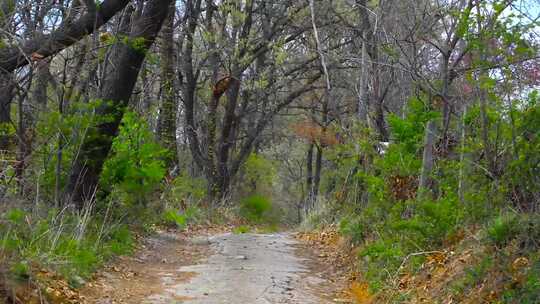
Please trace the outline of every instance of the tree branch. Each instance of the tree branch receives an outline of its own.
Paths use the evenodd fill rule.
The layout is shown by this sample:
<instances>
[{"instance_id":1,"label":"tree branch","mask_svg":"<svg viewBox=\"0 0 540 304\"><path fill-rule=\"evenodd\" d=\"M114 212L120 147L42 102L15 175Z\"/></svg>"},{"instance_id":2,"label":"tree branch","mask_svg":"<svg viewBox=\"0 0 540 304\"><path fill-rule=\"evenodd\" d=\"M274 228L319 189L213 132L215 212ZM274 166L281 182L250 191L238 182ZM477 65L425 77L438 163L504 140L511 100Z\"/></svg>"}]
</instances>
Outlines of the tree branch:
<instances>
[{"instance_id":1,"label":"tree branch","mask_svg":"<svg viewBox=\"0 0 540 304\"><path fill-rule=\"evenodd\" d=\"M35 53L41 59L54 55L75 43L85 36L92 33L96 29L103 25L128 4L131 0L106 0L94 9L96 10L89 9L88 12L76 21L68 24L64 23L58 29L47 35L24 41L21 46L13 46L0 49L0 70L7 72L11 72L18 68L26 65L30 63L28 59Z\"/></svg>"}]
</instances>

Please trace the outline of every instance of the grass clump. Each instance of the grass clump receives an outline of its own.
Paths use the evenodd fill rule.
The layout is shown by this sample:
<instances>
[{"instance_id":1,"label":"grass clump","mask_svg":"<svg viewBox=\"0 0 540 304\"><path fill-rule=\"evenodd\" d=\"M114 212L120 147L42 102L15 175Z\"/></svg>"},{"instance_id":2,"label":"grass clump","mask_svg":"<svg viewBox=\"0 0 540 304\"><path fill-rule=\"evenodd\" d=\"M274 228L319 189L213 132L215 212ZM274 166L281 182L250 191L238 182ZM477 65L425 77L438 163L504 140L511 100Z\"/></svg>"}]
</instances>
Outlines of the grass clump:
<instances>
[{"instance_id":1,"label":"grass clump","mask_svg":"<svg viewBox=\"0 0 540 304\"><path fill-rule=\"evenodd\" d=\"M184 212L174 209L167 209L163 214L163 221L165 225L170 226L175 226L180 229L184 229L188 223L193 222L191 221L196 221L199 216L200 212L198 208L191 206L193 207L188 207Z\"/></svg>"},{"instance_id":2,"label":"grass clump","mask_svg":"<svg viewBox=\"0 0 540 304\"><path fill-rule=\"evenodd\" d=\"M493 258L486 256L480 259L477 263L469 267L465 268L464 273L462 277L451 284L450 289L454 295L459 296L465 294L480 284L485 278L488 272L493 266Z\"/></svg>"},{"instance_id":3,"label":"grass clump","mask_svg":"<svg viewBox=\"0 0 540 304\"><path fill-rule=\"evenodd\" d=\"M241 225L241 226L236 227L233 229L233 233L236 234L243 234L248 233L252 230L251 229L250 227L245 225Z\"/></svg>"},{"instance_id":4,"label":"grass clump","mask_svg":"<svg viewBox=\"0 0 540 304\"><path fill-rule=\"evenodd\" d=\"M515 237L518 232L518 228L519 222L518 218L512 214L504 214L493 219L486 229L486 233L488 241L496 246L500 247L506 245L511 239Z\"/></svg>"},{"instance_id":5,"label":"grass clump","mask_svg":"<svg viewBox=\"0 0 540 304\"><path fill-rule=\"evenodd\" d=\"M366 236L366 231L365 223L361 217L357 216L345 216L340 222L339 229L340 233L344 235L349 237L352 243L357 245L362 243Z\"/></svg>"},{"instance_id":6,"label":"grass clump","mask_svg":"<svg viewBox=\"0 0 540 304\"><path fill-rule=\"evenodd\" d=\"M240 208L239 212L242 217L247 220L254 223L262 223L270 220L271 212L273 208L272 204L270 200L264 196L260 195L253 195L243 199L240 203Z\"/></svg>"},{"instance_id":7,"label":"grass clump","mask_svg":"<svg viewBox=\"0 0 540 304\"><path fill-rule=\"evenodd\" d=\"M83 281L91 277L94 271L113 256L131 253L135 245L133 234L125 224L108 222L101 218L84 216L84 212L79 213L66 211L62 212L51 210L44 216L39 211L27 212L21 209L10 209L0 218L0 231L2 236L0 240L0 260L9 265L10 275L20 281L27 281L33 277L33 271L39 269L46 269L61 275L75 287L79 286Z\"/></svg>"},{"instance_id":8,"label":"grass clump","mask_svg":"<svg viewBox=\"0 0 540 304\"><path fill-rule=\"evenodd\" d=\"M504 291L501 298L501 303L509 303L507 304L518 303L527 304L540 303L540 256L537 254L531 257L531 265L529 266L524 274L518 276L517 284L515 284L514 288L510 289Z\"/></svg>"}]
</instances>

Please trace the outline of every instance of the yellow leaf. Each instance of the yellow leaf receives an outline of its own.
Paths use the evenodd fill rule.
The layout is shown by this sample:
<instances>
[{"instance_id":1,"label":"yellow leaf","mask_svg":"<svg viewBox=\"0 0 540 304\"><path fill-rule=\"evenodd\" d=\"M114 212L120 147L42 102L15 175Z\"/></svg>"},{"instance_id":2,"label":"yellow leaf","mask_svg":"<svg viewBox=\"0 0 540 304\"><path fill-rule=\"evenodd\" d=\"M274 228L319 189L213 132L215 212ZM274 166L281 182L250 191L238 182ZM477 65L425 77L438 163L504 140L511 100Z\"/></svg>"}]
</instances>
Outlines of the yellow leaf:
<instances>
[{"instance_id":1,"label":"yellow leaf","mask_svg":"<svg viewBox=\"0 0 540 304\"><path fill-rule=\"evenodd\" d=\"M373 300L373 297L369 291L369 286L366 282L361 283L356 281L351 284L350 291L353 298L357 304L371 304Z\"/></svg>"}]
</instances>

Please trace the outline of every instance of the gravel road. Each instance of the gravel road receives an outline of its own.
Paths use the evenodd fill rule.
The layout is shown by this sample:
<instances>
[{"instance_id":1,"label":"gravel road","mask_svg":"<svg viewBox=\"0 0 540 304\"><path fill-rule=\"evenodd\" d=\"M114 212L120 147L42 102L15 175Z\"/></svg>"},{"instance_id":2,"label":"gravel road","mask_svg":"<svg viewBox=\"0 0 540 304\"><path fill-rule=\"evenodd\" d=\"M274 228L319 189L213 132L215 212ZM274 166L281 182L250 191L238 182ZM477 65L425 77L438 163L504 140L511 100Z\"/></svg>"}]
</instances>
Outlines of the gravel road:
<instances>
[{"instance_id":1,"label":"gravel road","mask_svg":"<svg viewBox=\"0 0 540 304\"><path fill-rule=\"evenodd\" d=\"M193 242L198 244L208 242L212 248L214 253L200 264L180 267L179 272L195 273L191 280L176 285L170 286L166 289L166 295L155 295L149 298L148 303L166 302L169 298L184 299L175 303L208 304L264 304L268 303L307 304L314 304L333 303L325 298L325 289L331 289L331 284L318 277L315 270L308 267L307 260L298 256L302 254L302 249L290 235L285 233L276 234L228 234L211 237L207 239L197 239ZM167 278L163 278L164 284L168 283Z\"/></svg>"}]
</instances>

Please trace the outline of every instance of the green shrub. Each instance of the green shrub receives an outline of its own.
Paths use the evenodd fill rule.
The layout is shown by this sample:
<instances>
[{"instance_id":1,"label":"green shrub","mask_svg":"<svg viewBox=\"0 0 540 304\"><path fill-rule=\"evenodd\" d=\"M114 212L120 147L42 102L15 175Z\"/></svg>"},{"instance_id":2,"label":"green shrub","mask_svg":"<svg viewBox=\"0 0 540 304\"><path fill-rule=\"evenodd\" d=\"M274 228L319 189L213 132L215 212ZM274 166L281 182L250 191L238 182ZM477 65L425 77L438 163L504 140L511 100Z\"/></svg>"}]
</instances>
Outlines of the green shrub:
<instances>
[{"instance_id":1,"label":"green shrub","mask_svg":"<svg viewBox=\"0 0 540 304\"><path fill-rule=\"evenodd\" d=\"M429 111L429 109L420 98L411 98L408 103L408 107L407 108L408 112L405 118L401 118L395 114L390 115L388 119L393 139L397 142L403 145L405 151L409 153L415 154L423 138L425 125L431 119L439 117L439 113L433 111Z\"/></svg>"},{"instance_id":2,"label":"green shrub","mask_svg":"<svg viewBox=\"0 0 540 304\"><path fill-rule=\"evenodd\" d=\"M106 102L98 99L83 102L71 101L68 106L64 108L62 112L50 108L46 111L39 111L39 119L35 128L36 136L33 141L36 145L35 151L32 155L31 161L34 168L40 170L43 174L31 174L27 177L31 180L36 179L33 183L39 183L40 187L40 196L45 200L53 201L55 197L56 186L58 182L59 189L64 189L71 173L72 166L74 159L80 151L81 145L85 139L97 136L95 130L98 125L111 122L113 119L112 115L98 115L96 109L110 102ZM59 146L61 146L61 157L59 162L58 155ZM55 140L60 137L63 140ZM60 163L60 167L56 166ZM60 168L60 172L56 171Z\"/></svg>"},{"instance_id":3,"label":"green shrub","mask_svg":"<svg viewBox=\"0 0 540 304\"><path fill-rule=\"evenodd\" d=\"M89 240L84 240L78 241L66 235L59 239L57 245L52 252L49 253L50 262L54 264L58 264L57 270L69 280L75 277L81 277L86 278L90 276L104 260L102 248L94 246L93 242Z\"/></svg>"},{"instance_id":4,"label":"green shrub","mask_svg":"<svg viewBox=\"0 0 540 304\"><path fill-rule=\"evenodd\" d=\"M13 224L17 224L15 225L22 224L24 221L24 219L26 215L26 212L20 209L16 208L9 210L6 214L6 220Z\"/></svg>"},{"instance_id":5,"label":"green shrub","mask_svg":"<svg viewBox=\"0 0 540 304\"><path fill-rule=\"evenodd\" d=\"M267 192L272 186L272 184L276 175L276 170L274 164L269 160L262 155L256 153L252 153L245 162L243 166L243 170L245 182L241 184L245 186L242 190L248 193L252 193L256 191L263 191L263 193Z\"/></svg>"},{"instance_id":6,"label":"green shrub","mask_svg":"<svg viewBox=\"0 0 540 304\"><path fill-rule=\"evenodd\" d=\"M342 219L339 225L339 230L341 234L346 236L350 238L351 242L354 244L359 244L365 240L367 232L365 224L362 218L358 216L347 216Z\"/></svg>"},{"instance_id":7,"label":"green shrub","mask_svg":"<svg viewBox=\"0 0 540 304\"><path fill-rule=\"evenodd\" d=\"M538 196L540 192L540 155L538 152L540 148L540 114L539 91L532 91L528 97L520 112L516 130L517 136L515 144L515 149L519 152L509 165L505 175L505 179L513 190L513 194L512 198L521 211L533 211L539 207Z\"/></svg>"},{"instance_id":8,"label":"green shrub","mask_svg":"<svg viewBox=\"0 0 540 304\"><path fill-rule=\"evenodd\" d=\"M169 203L170 203L175 207L180 207L179 205L181 201L192 203L197 203L207 196L207 181L203 178L191 177L187 171L182 171L173 181L170 188L167 192L165 196Z\"/></svg>"},{"instance_id":9,"label":"green shrub","mask_svg":"<svg viewBox=\"0 0 540 304\"><path fill-rule=\"evenodd\" d=\"M251 229L250 228L249 226L242 225L237 227L236 226L233 230L233 233L236 234L242 234L249 233Z\"/></svg>"},{"instance_id":10,"label":"green shrub","mask_svg":"<svg viewBox=\"0 0 540 304\"><path fill-rule=\"evenodd\" d=\"M540 303L540 260L537 259L534 263L530 270L528 271L526 280L524 285L520 288L519 293L520 303Z\"/></svg>"},{"instance_id":11,"label":"green shrub","mask_svg":"<svg viewBox=\"0 0 540 304\"><path fill-rule=\"evenodd\" d=\"M114 140L111 151L111 155L104 164L103 171L100 178L100 185L103 190L108 193L113 192L120 197L120 203L129 206L146 206L148 195L152 193L160 183L166 173L165 162L167 151L160 147L146 123L133 112L126 112L123 117L118 136Z\"/></svg>"},{"instance_id":12,"label":"green shrub","mask_svg":"<svg viewBox=\"0 0 540 304\"><path fill-rule=\"evenodd\" d=\"M113 254L118 255L123 255L131 253L134 248L135 244L132 234L126 226L124 224L118 228L114 229L110 236L110 238L107 242L106 245Z\"/></svg>"},{"instance_id":13,"label":"green shrub","mask_svg":"<svg viewBox=\"0 0 540 304\"><path fill-rule=\"evenodd\" d=\"M503 247L508 244L511 240L517 239L521 250L526 251L536 250L540 248L540 244L538 240L540 239L540 216L535 214L529 214L519 215L512 213L506 213L493 219L487 226L485 230L487 241L498 247Z\"/></svg>"},{"instance_id":14,"label":"green shrub","mask_svg":"<svg viewBox=\"0 0 540 304\"><path fill-rule=\"evenodd\" d=\"M502 295L501 303L515 304L513 303L528 304L533 304L540 303L540 260L537 253L535 256L531 257L531 267L527 271L524 281L519 284L513 285L513 288L504 291Z\"/></svg>"},{"instance_id":15,"label":"green shrub","mask_svg":"<svg viewBox=\"0 0 540 304\"><path fill-rule=\"evenodd\" d=\"M485 185L486 181L482 181L482 185L479 183L475 183L475 187L464 193L464 198L465 204L464 204L466 219L467 223L484 223L492 218L498 212L497 208L486 208L486 197L490 196L488 186Z\"/></svg>"},{"instance_id":16,"label":"green shrub","mask_svg":"<svg viewBox=\"0 0 540 304\"><path fill-rule=\"evenodd\" d=\"M370 288L373 292L378 291L384 287L386 281L392 277L398 270L405 257L405 253L399 241L395 239L388 239L386 240L380 239L363 248L363 250L359 253L361 260L361 270L366 280L368 280Z\"/></svg>"},{"instance_id":17,"label":"green shrub","mask_svg":"<svg viewBox=\"0 0 540 304\"><path fill-rule=\"evenodd\" d=\"M253 195L242 200L240 204L240 215L248 220L256 223L260 223L266 220L269 220L268 216L269 216L272 209L272 204L269 199L261 195Z\"/></svg>"},{"instance_id":18,"label":"green shrub","mask_svg":"<svg viewBox=\"0 0 540 304\"><path fill-rule=\"evenodd\" d=\"M30 277L32 269L28 266L36 264L44 268L48 268L57 272L75 286L79 285L87 278L104 262L115 255L126 254L132 251L135 242L127 226L123 225L110 228L110 224L105 227L102 221L93 217L87 218L76 213L62 212L52 209L42 218L39 211L28 213L20 209L12 209L5 213L0 221L4 223L0 228L0 256L10 267L11 273L15 278L22 279Z\"/></svg>"},{"instance_id":19,"label":"green shrub","mask_svg":"<svg viewBox=\"0 0 540 304\"><path fill-rule=\"evenodd\" d=\"M540 249L540 214L529 214L521 216L519 226L520 234L519 238L520 244L521 249L526 250L536 250Z\"/></svg>"},{"instance_id":20,"label":"green shrub","mask_svg":"<svg viewBox=\"0 0 540 304\"><path fill-rule=\"evenodd\" d=\"M490 257L483 257L477 264L469 267L464 270L464 275L460 279L456 280L451 284L450 288L454 294L459 295L463 295L467 293L471 289L475 287L482 282L485 277L487 273L492 267L493 263L493 259Z\"/></svg>"},{"instance_id":21,"label":"green shrub","mask_svg":"<svg viewBox=\"0 0 540 304\"><path fill-rule=\"evenodd\" d=\"M391 226L399 232L405 231L410 233L409 237L419 244L440 246L444 240L455 232L460 225L463 216L461 208L457 199L451 196L446 197L435 201L430 200L413 203L414 213L413 218L402 220L397 220Z\"/></svg>"},{"instance_id":22,"label":"green shrub","mask_svg":"<svg viewBox=\"0 0 540 304\"><path fill-rule=\"evenodd\" d=\"M169 209L164 212L164 219L165 223L171 225L175 225L179 228L184 228L187 222L186 216L185 215L178 212L179 211Z\"/></svg>"},{"instance_id":23,"label":"green shrub","mask_svg":"<svg viewBox=\"0 0 540 304\"><path fill-rule=\"evenodd\" d=\"M513 214L505 214L495 218L489 225L486 230L487 238L491 243L495 245L500 247L506 245L511 239L515 237L519 231L519 222L517 216Z\"/></svg>"},{"instance_id":24,"label":"green shrub","mask_svg":"<svg viewBox=\"0 0 540 304\"><path fill-rule=\"evenodd\" d=\"M103 261L101 254L97 249L89 244L84 245L79 247L68 254L72 254L68 259L68 263L71 263L71 266L67 273L68 273L68 278L70 279L76 276L87 278L100 266Z\"/></svg>"},{"instance_id":25,"label":"green shrub","mask_svg":"<svg viewBox=\"0 0 540 304\"><path fill-rule=\"evenodd\" d=\"M163 214L163 219L166 225L175 225L178 229L183 229L189 222L194 221L199 217L200 213L199 209L195 207L188 207L184 212L180 212L174 209L170 209L166 210Z\"/></svg>"},{"instance_id":26,"label":"green shrub","mask_svg":"<svg viewBox=\"0 0 540 304\"><path fill-rule=\"evenodd\" d=\"M25 281L29 279L30 277L30 269L28 265L29 264L24 261L20 262L18 262L11 266L10 271L14 278L21 281Z\"/></svg>"}]
</instances>

